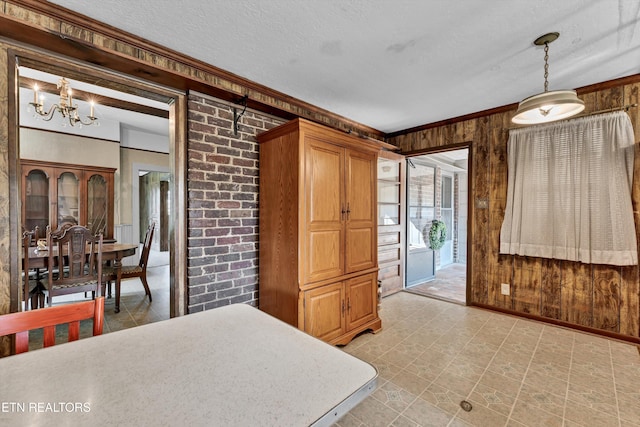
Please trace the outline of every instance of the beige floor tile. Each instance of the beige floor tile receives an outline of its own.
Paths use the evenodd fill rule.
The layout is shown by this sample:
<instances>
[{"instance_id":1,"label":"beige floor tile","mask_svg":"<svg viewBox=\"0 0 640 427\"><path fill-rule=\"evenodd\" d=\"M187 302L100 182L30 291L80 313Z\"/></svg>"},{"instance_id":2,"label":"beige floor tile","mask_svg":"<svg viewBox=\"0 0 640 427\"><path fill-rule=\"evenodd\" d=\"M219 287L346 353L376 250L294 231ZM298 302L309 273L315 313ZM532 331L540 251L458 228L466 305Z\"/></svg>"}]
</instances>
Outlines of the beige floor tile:
<instances>
[{"instance_id":1,"label":"beige floor tile","mask_svg":"<svg viewBox=\"0 0 640 427\"><path fill-rule=\"evenodd\" d=\"M454 374L472 381L477 382L484 373L486 369L486 365L478 365L475 357L464 354L460 354L454 358L447 367L448 371Z\"/></svg>"},{"instance_id":2,"label":"beige floor tile","mask_svg":"<svg viewBox=\"0 0 640 427\"><path fill-rule=\"evenodd\" d=\"M422 378L432 381L436 379L451 362L449 356L439 353L430 351L426 351L410 364L404 368L407 371Z\"/></svg>"},{"instance_id":3,"label":"beige floor tile","mask_svg":"<svg viewBox=\"0 0 640 427\"><path fill-rule=\"evenodd\" d=\"M349 413L347 413L339 420L333 425L336 427L367 427L363 422L355 417Z\"/></svg>"},{"instance_id":4,"label":"beige floor tile","mask_svg":"<svg viewBox=\"0 0 640 427\"><path fill-rule=\"evenodd\" d=\"M482 427L489 426L502 426L506 424L507 420L507 416L503 414L494 411L481 405L474 405L472 410L468 412L462 410L458 413L456 418L460 419L474 426Z\"/></svg>"},{"instance_id":5,"label":"beige floor tile","mask_svg":"<svg viewBox=\"0 0 640 427\"><path fill-rule=\"evenodd\" d=\"M390 408L381 402L370 396L348 413L368 427L388 427L399 414L398 412Z\"/></svg>"},{"instance_id":6,"label":"beige floor tile","mask_svg":"<svg viewBox=\"0 0 640 427\"><path fill-rule=\"evenodd\" d=\"M378 371L379 377L385 380L390 380L399 373L403 369L385 360L381 359L376 359L372 360L362 359L367 361L373 365Z\"/></svg>"},{"instance_id":7,"label":"beige floor tile","mask_svg":"<svg viewBox=\"0 0 640 427\"><path fill-rule=\"evenodd\" d=\"M478 385L484 385L511 395L516 396L519 390L520 390L521 382L494 372L490 371L486 371L478 382Z\"/></svg>"},{"instance_id":8,"label":"beige floor tile","mask_svg":"<svg viewBox=\"0 0 640 427\"><path fill-rule=\"evenodd\" d=\"M402 415L416 422L421 426L447 426L453 417L453 415L446 412L439 408L434 406L422 399L418 399L414 402L406 409Z\"/></svg>"},{"instance_id":9,"label":"beige floor tile","mask_svg":"<svg viewBox=\"0 0 640 427\"><path fill-rule=\"evenodd\" d=\"M561 427L563 424L563 418L552 414L540 409L534 405L524 400L518 399L515 404L512 412L510 418L529 427Z\"/></svg>"},{"instance_id":10,"label":"beige floor tile","mask_svg":"<svg viewBox=\"0 0 640 427\"><path fill-rule=\"evenodd\" d=\"M400 413L406 409L417 397L417 396L391 381L387 381L384 385L378 387L372 395L377 400L389 407Z\"/></svg>"},{"instance_id":11,"label":"beige floor tile","mask_svg":"<svg viewBox=\"0 0 640 427\"><path fill-rule=\"evenodd\" d=\"M420 424L402 415L399 415L392 423L390 426L393 427L420 427Z\"/></svg>"},{"instance_id":12,"label":"beige floor tile","mask_svg":"<svg viewBox=\"0 0 640 427\"><path fill-rule=\"evenodd\" d=\"M502 348L496 354L488 367L489 370L519 381L523 379L529 366L530 361L532 357L532 353L522 352L516 352Z\"/></svg>"},{"instance_id":13,"label":"beige floor tile","mask_svg":"<svg viewBox=\"0 0 640 427\"><path fill-rule=\"evenodd\" d=\"M613 382L609 380L607 385L602 381L595 381L591 383L575 383L572 381L569 382L567 397L568 400L591 408L604 413L617 417L618 413L616 393Z\"/></svg>"},{"instance_id":14,"label":"beige floor tile","mask_svg":"<svg viewBox=\"0 0 640 427\"><path fill-rule=\"evenodd\" d=\"M455 374L454 372L445 369L438 378L434 381L434 385L435 384L448 389L459 395L464 396L468 396L472 390L476 383L476 381L473 381Z\"/></svg>"},{"instance_id":15,"label":"beige floor tile","mask_svg":"<svg viewBox=\"0 0 640 427\"><path fill-rule=\"evenodd\" d=\"M440 385L432 384L420 395L420 399L424 400L434 406L454 416L460 409L460 402L466 398L466 396L461 395Z\"/></svg>"},{"instance_id":16,"label":"beige floor tile","mask_svg":"<svg viewBox=\"0 0 640 427\"><path fill-rule=\"evenodd\" d=\"M432 382L431 380L427 379L417 376L410 372L406 370L401 370L398 374L393 377L390 381L397 385L403 389L411 393L416 396L422 394Z\"/></svg>"},{"instance_id":17,"label":"beige floor tile","mask_svg":"<svg viewBox=\"0 0 640 427\"><path fill-rule=\"evenodd\" d=\"M589 407L568 401L565 410L565 417L569 420L580 424L586 427L614 427L619 425L618 417L609 415L601 412Z\"/></svg>"},{"instance_id":18,"label":"beige floor tile","mask_svg":"<svg viewBox=\"0 0 640 427\"><path fill-rule=\"evenodd\" d=\"M477 384L470 396L467 400L471 402L474 406L482 406L488 408L505 416L509 415L516 399L517 393L513 393L495 389L481 384Z\"/></svg>"},{"instance_id":19,"label":"beige floor tile","mask_svg":"<svg viewBox=\"0 0 640 427\"><path fill-rule=\"evenodd\" d=\"M640 425L640 385L636 385L635 392L627 392L617 391L617 399L620 418L628 422L634 422Z\"/></svg>"},{"instance_id":20,"label":"beige floor tile","mask_svg":"<svg viewBox=\"0 0 640 427\"><path fill-rule=\"evenodd\" d=\"M529 406L557 416L561 418L563 417L565 402L565 397L555 394L553 394L537 388L528 384L523 384L517 399L519 403L525 403Z\"/></svg>"},{"instance_id":21,"label":"beige floor tile","mask_svg":"<svg viewBox=\"0 0 640 427\"><path fill-rule=\"evenodd\" d=\"M568 385L568 381L556 378L556 377L546 375L539 371L529 371L524 379L524 383L542 392L556 395L564 399L566 396Z\"/></svg>"},{"instance_id":22,"label":"beige floor tile","mask_svg":"<svg viewBox=\"0 0 640 427\"><path fill-rule=\"evenodd\" d=\"M379 371L379 387L374 394L339 423L339 427L376 425L413 426L417 427L427 425L457 427L475 425L485 427L503 426L562 427L619 425L623 427L638 426L640 417L640 354L635 346L571 330L403 293L382 299L383 332L359 337L343 349L372 363ZM473 404L473 410L467 414L460 407L460 402L466 399Z\"/></svg>"}]
</instances>

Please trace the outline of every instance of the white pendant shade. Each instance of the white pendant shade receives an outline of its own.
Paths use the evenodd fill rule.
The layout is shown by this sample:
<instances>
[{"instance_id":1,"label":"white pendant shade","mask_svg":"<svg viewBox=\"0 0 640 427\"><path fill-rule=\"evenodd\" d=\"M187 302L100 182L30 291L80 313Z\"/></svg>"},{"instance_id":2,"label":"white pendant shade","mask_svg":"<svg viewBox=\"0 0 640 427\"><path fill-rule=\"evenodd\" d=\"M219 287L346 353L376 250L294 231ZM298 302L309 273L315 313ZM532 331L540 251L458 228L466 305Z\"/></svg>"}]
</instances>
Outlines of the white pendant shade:
<instances>
[{"instance_id":1,"label":"white pendant shade","mask_svg":"<svg viewBox=\"0 0 640 427\"><path fill-rule=\"evenodd\" d=\"M516 115L512 119L512 123L527 125L551 122L567 118L577 114L584 110L584 102L578 98L576 92L572 90L562 90L558 91L549 91L529 97L520 102Z\"/></svg>"}]
</instances>

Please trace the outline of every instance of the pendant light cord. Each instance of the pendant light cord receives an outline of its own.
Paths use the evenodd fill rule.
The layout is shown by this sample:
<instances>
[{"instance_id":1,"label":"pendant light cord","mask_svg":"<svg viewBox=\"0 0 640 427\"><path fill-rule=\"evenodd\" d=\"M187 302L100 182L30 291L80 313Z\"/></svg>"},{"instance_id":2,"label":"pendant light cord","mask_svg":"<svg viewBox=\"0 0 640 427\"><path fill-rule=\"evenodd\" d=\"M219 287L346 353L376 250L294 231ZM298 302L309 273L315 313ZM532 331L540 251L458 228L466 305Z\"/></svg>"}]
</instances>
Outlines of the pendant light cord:
<instances>
[{"instance_id":1,"label":"pendant light cord","mask_svg":"<svg viewBox=\"0 0 640 427\"><path fill-rule=\"evenodd\" d=\"M548 70L549 66L548 62L549 56L548 52L549 50L549 43L545 41L544 46L544 50L545 54L544 59L545 63L544 68L544 92L548 92Z\"/></svg>"}]
</instances>

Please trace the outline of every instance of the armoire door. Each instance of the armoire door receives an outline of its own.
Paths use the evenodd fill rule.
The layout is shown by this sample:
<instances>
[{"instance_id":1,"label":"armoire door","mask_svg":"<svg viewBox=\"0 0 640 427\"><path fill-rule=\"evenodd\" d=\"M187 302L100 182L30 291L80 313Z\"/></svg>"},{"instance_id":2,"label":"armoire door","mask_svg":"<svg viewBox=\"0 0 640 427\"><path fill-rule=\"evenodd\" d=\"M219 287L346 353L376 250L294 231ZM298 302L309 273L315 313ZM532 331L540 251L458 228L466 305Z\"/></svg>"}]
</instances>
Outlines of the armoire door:
<instances>
[{"instance_id":1,"label":"armoire door","mask_svg":"<svg viewBox=\"0 0 640 427\"><path fill-rule=\"evenodd\" d=\"M305 180L306 198L305 202L306 236L304 266L305 264L304 282L308 283L340 276L344 273L344 234L343 219L346 215L346 207L344 201L344 186L342 177L344 176L344 149L322 141L307 138L305 149Z\"/></svg>"},{"instance_id":2,"label":"armoire door","mask_svg":"<svg viewBox=\"0 0 640 427\"><path fill-rule=\"evenodd\" d=\"M334 284L319 287L305 292L304 297L305 310L304 313L304 330L311 335L325 341L329 341L341 335L345 332L345 318L344 313L346 309L345 303L343 283L339 282Z\"/></svg>"},{"instance_id":3,"label":"armoire door","mask_svg":"<svg viewBox=\"0 0 640 427\"><path fill-rule=\"evenodd\" d=\"M377 275L374 273L353 278L346 281L345 289L347 304L346 327L347 331L354 329L376 318L377 292Z\"/></svg>"},{"instance_id":4,"label":"armoire door","mask_svg":"<svg viewBox=\"0 0 640 427\"><path fill-rule=\"evenodd\" d=\"M346 187L346 237L345 244L346 266L346 273L349 273L375 267L377 262L376 193L376 182L377 158L373 154L347 150L346 157L345 183Z\"/></svg>"}]
</instances>

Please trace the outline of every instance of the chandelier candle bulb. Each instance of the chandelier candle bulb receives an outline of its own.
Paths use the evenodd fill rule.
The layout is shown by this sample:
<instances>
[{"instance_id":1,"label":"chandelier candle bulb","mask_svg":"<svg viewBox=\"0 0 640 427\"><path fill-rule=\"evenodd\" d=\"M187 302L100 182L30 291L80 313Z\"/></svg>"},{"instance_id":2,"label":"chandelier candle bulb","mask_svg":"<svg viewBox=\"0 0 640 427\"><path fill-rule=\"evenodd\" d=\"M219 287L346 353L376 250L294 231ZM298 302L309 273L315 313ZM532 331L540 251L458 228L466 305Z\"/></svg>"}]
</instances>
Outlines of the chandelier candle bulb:
<instances>
[{"instance_id":1,"label":"chandelier candle bulb","mask_svg":"<svg viewBox=\"0 0 640 427\"><path fill-rule=\"evenodd\" d=\"M95 105L94 101L91 101L90 104L90 117L93 118L94 116L94 105Z\"/></svg>"},{"instance_id":2,"label":"chandelier candle bulb","mask_svg":"<svg viewBox=\"0 0 640 427\"><path fill-rule=\"evenodd\" d=\"M36 83L34 86L34 104L37 104L38 102L38 86Z\"/></svg>"}]
</instances>

